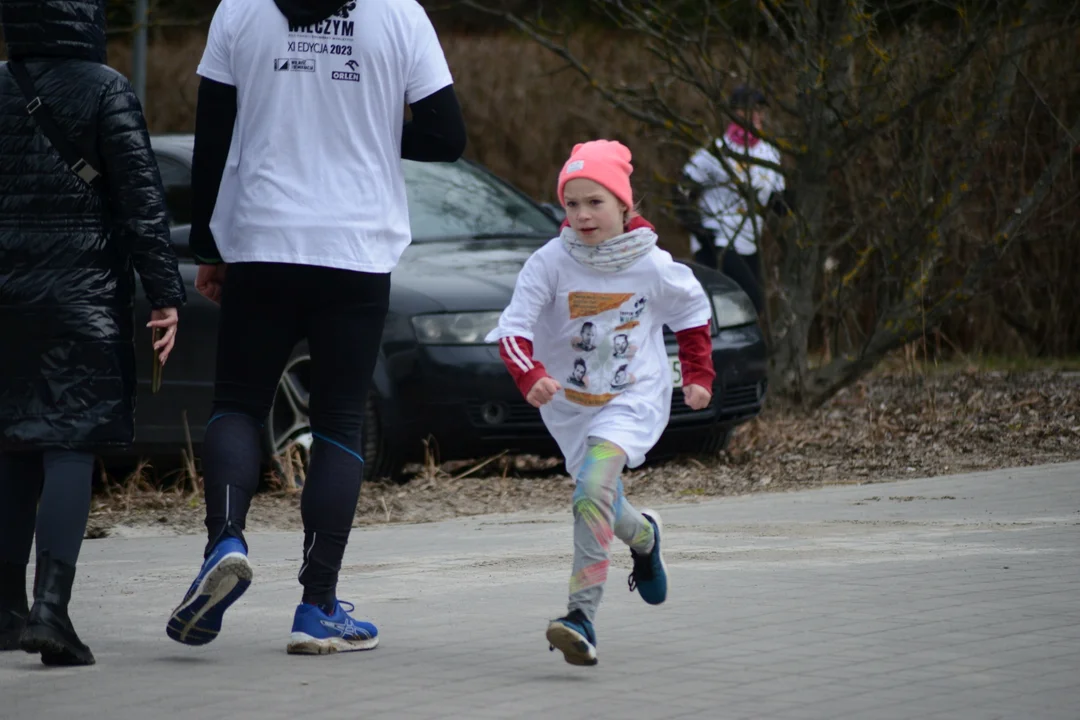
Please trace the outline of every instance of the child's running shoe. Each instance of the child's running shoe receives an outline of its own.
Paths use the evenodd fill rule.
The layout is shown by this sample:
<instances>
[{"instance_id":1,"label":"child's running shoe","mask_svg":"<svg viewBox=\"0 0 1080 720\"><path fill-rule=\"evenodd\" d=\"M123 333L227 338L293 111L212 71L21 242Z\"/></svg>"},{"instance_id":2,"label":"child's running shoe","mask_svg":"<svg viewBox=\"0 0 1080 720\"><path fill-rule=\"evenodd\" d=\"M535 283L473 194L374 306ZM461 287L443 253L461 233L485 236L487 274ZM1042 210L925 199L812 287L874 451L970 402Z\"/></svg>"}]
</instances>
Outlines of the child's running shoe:
<instances>
[{"instance_id":1,"label":"child's running shoe","mask_svg":"<svg viewBox=\"0 0 1080 720\"><path fill-rule=\"evenodd\" d=\"M634 567L627 581L631 592L636 589L644 601L653 605L659 605L665 601L667 593L667 573L661 550L661 539L662 523L658 514L652 510L642 510L641 514L654 526L654 546L649 554L639 554L631 549Z\"/></svg>"},{"instance_id":2,"label":"child's running shoe","mask_svg":"<svg viewBox=\"0 0 1080 720\"><path fill-rule=\"evenodd\" d=\"M582 666L595 666L598 662L596 647L597 639L593 625L580 610L575 609L565 616L552 621L547 628L546 636L552 651L557 649L563 652L566 663Z\"/></svg>"},{"instance_id":3,"label":"child's running shoe","mask_svg":"<svg viewBox=\"0 0 1080 720\"><path fill-rule=\"evenodd\" d=\"M174 610L167 624L167 633L169 637L183 644L195 646L207 644L216 638L221 628L223 614L250 586L254 571L248 559L244 545L239 539L228 537L217 544L203 565L180 605Z\"/></svg>"},{"instance_id":4,"label":"child's running shoe","mask_svg":"<svg viewBox=\"0 0 1080 720\"><path fill-rule=\"evenodd\" d=\"M333 615L328 615L317 605L302 603L296 609L287 653L316 655L367 650L374 649L379 643L378 630L374 624L353 619L348 613L354 611L355 607L352 603L336 601ZM347 613L344 606L348 607Z\"/></svg>"}]
</instances>

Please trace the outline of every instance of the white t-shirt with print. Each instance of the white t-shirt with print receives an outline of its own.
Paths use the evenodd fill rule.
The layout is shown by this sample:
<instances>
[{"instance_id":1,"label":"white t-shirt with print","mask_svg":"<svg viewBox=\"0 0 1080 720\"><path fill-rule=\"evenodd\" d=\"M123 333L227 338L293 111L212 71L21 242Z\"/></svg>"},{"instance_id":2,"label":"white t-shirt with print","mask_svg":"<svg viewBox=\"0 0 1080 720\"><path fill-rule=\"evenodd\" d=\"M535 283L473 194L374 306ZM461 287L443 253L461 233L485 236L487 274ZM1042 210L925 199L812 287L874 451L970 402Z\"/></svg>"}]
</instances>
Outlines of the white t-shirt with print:
<instances>
[{"instance_id":1,"label":"white t-shirt with print","mask_svg":"<svg viewBox=\"0 0 1080 720\"><path fill-rule=\"evenodd\" d=\"M708 148L700 148L690 159L683 170L686 175L704 187L697 205L702 215L702 226L716 233L716 245L723 248L732 245L738 254L751 255L757 252L756 239L761 233L761 215L749 215L746 201L721 162ZM739 155L780 164L781 160L780 152L771 144L761 141L749 149L733 143L725 136L715 141L716 153L724 153L725 160L738 175L738 183L749 183L756 191L757 202L763 207L773 192L783 191L785 187L784 176L774 170L739 159ZM697 238L691 237L691 251L696 252L701 248Z\"/></svg>"},{"instance_id":2,"label":"white t-shirt with print","mask_svg":"<svg viewBox=\"0 0 1080 720\"><path fill-rule=\"evenodd\" d=\"M619 445L627 454L629 467L638 467L660 437L669 420L673 381L663 335L664 324L676 332L707 324L712 316L710 300L688 266L675 262L669 253L656 247L626 269L615 273L600 272L576 261L567 251L558 237L535 252L520 271L512 300L486 341L495 342L505 337L523 337L533 342L533 357L543 363L549 373L563 388L541 411L541 416L564 455L568 472L575 478L584 461L590 435Z\"/></svg>"},{"instance_id":3,"label":"white t-shirt with print","mask_svg":"<svg viewBox=\"0 0 1080 720\"><path fill-rule=\"evenodd\" d=\"M225 262L266 261L315 265L378 273L390 272L412 239L400 153L405 104L420 100L453 83L445 57L425 10L414 0L366 0L346 4L336 15L313 26L291 27L272 0L222 0L213 18L198 75L237 87L238 110L233 139L210 227Z\"/></svg>"}]
</instances>

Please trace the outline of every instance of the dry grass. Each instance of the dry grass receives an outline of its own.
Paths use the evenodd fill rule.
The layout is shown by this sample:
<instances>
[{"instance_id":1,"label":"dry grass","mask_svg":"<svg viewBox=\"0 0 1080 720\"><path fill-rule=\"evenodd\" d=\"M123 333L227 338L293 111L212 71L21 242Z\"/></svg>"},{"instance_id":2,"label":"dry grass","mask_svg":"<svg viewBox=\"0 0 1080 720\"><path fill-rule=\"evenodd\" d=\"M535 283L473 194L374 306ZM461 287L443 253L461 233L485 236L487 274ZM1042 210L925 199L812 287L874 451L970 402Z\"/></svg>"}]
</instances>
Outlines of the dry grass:
<instances>
[{"instance_id":1,"label":"dry grass","mask_svg":"<svg viewBox=\"0 0 1080 720\"><path fill-rule=\"evenodd\" d=\"M846 390L817 412L807 414L772 405L758 418L740 427L728 451L714 455L689 457L624 473L627 495L636 503L690 502L739 494L805 489L825 485L863 483L1080 460L1080 360L1070 367L1019 371L962 366L934 368L898 353L872 376ZM433 521L476 514L561 510L567 508L573 486L559 459L501 455L465 463L441 464L431 455L407 483L375 482L364 484L356 513L356 525ZM97 538L119 525L173 533L202 533L203 509L200 494L187 488L159 489L145 466L123 484L113 485L96 500L90 531ZM299 529L299 491L278 487L255 496L248 522L251 529Z\"/></svg>"}]
</instances>

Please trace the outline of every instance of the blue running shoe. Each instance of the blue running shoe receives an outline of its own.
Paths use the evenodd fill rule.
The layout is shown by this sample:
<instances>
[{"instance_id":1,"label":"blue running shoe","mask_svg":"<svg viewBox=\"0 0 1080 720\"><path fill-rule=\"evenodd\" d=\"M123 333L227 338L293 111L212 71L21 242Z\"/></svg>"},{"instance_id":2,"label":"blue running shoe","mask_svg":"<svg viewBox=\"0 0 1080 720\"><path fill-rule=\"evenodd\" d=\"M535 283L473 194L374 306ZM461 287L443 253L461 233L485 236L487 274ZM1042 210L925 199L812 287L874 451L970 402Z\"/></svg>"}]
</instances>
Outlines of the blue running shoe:
<instances>
[{"instance_id":1,"label":"blue running shoe","mask_svg":"<svg viewBox=\"0 0 1080 720\"><path fill-rule=\"evenodd\" d=\"M597 639L593 625L580 610L575 609L566 616L551 621L547 629L546 636L552 651L557 649L563 652L566 662L573 665L586 666L597 665Z\"/></svg>"},{"instance_id":2,"label":"blue running shoe","mask_svg":"<svg viewBox=\"0 0 1080 720\"><path fill-rule=\"evenodd\" d=\"M204 563L198 575L179 606L174 610L167 624L167 633L169 637L183 644L194 646L204 645L215 639L220 632L223 613L249 588L253 575L253 569L247 558L245 547L239 539L229 537L219 542Z\"/></svg>"},{"instance_id":3,"label":"blue running shoe","mask_svg":"<svg viewBox=\"0 0 1080 720\"><path fill-rule=\"evenodd\" d=\"M352 603L336 601L334 615L328 615L317 605L302 603L296 609L287 653L316 655L367 650L374 649L379 643L378 630L374 624L353 619L348 613L354 611L355 607Z\"/></svg>"},{"instance_id":4,"label":"blue running shoe","mask_svg":"<svg viewBox=\"0 0 1080 720\"><path fill-rule=\"evenodd\" d=\"M658 514L652 510L642 510L641 514L654 526L654 547L649 554L639 554L631 549L634 567L627 581L631 592L636 589L644 601L652 605L659 605L665 601L667 593L667 573L661 550L661 539L662 523Z\"/></svg>"}]
</instances>

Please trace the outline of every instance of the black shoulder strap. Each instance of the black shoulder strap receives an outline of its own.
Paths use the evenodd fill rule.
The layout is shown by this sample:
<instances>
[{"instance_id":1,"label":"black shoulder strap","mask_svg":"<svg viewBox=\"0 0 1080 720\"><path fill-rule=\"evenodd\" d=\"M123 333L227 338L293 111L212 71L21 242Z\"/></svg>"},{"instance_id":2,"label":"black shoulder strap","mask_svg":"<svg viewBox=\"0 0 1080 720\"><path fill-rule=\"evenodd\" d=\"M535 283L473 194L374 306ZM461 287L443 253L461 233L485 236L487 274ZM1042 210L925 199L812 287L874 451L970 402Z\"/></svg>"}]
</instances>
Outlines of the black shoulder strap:
<instances>
[{"instance_id":1,"label":"black shoulder strap","mask_svg":"<svg viewBox=\"0 0 1080 720\"><path fill-rule=\"evenodd\" d=\"M38 95L27 70L20 61L9 61L7 65L27 101L26 111L35 120L43 133L72 171L89 185L93 186L100 177L99 172L83 158L82 153L71 143L57 124L49 108Z\"/></svg>"}]
</instances>

